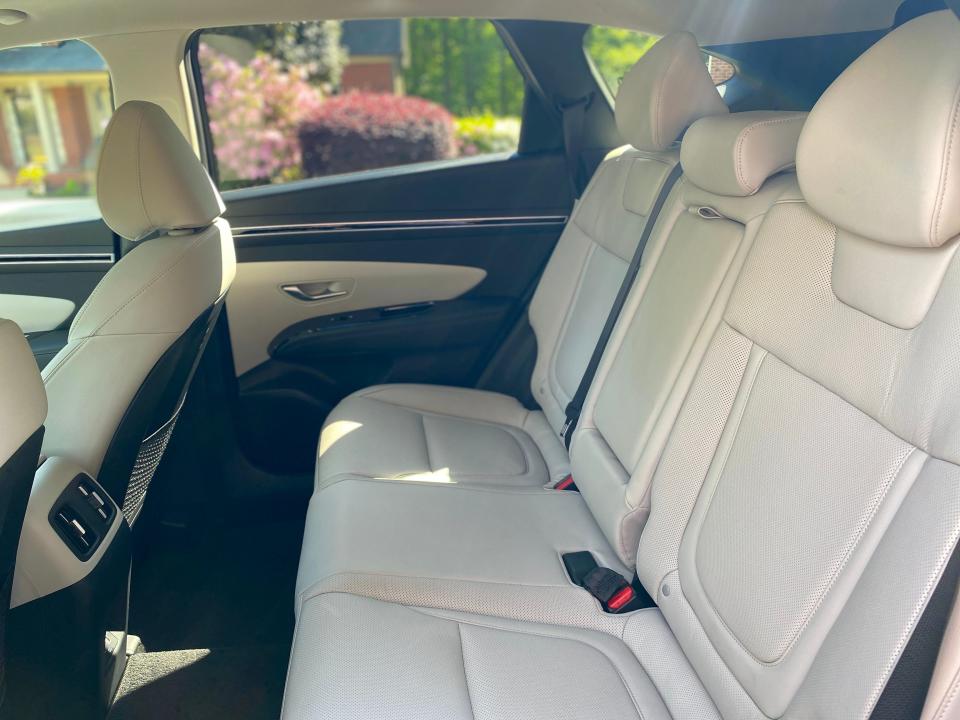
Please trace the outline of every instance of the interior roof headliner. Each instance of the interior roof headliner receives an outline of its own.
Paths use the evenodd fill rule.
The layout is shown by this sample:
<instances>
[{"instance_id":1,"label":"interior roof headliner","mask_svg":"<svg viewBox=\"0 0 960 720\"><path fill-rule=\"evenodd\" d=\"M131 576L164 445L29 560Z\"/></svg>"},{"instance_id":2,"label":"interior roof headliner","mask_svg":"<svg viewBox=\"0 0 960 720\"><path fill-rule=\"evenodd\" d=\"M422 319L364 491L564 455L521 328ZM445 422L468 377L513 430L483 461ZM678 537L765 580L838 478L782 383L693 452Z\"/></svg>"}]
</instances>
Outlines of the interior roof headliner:
<instances>
[{"instance_id":1,"label":"interior roof headliner","mask_svg":"<svg viewBox=\"0 0 960 720\"><path fill-rule=\"evenodd\" d=\"M375 17L455 16L555 20L638 28L660 34L683 29L693 32L703 45L881 29L891 26L899 0L589 0L363 0L274 0L256 2L229 0L14 0L14 7L28 13L31 19L19 25L0 28L0 45L5 46L60 39L175 29L193 30L197 28L291 20Z\"/></svg>"}]
</instances>

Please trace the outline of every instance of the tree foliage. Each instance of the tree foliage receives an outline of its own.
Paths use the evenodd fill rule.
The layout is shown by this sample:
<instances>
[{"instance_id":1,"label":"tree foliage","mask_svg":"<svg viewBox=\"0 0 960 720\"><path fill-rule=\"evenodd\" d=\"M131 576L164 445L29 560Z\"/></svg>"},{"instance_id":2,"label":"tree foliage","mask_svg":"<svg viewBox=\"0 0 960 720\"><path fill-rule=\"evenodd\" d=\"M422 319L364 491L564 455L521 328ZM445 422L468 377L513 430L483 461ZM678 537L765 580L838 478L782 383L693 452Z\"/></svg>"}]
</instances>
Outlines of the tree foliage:
<instances>
[{"instance_id":1,"label":"tree foliage","mask_svg":"<svg viewBox=\"0 0 960 720\"><path fill-rule=\"evenodd\" d=\"M418 97L366 92L350 92L328 98L303 121L298 131L305 175L311 177L452 158L458 153L453 117L440 105Z\"/></svg>"},{"instance_id":2,"label":"tree foliage","mask_svg":"<svg viewBox=\"0 0 960 720\"><path fill-rule=\"evenodd\" d=\"M519 116L522 111L525 83L492 23L486 20L470 19L409 19L408 23L409 61L404 70L405 92L439 103L458 116L493 114L501 116Z\"/></svg>"},{"instance_id":3,"label":"tree foliage","mask_svg":"<svg viewBox=\"0 0 960 720\"><path fill-rule=\"evenodd\" d=\"M339 21L312 21L308 22L277 23L213 29L206 32L238 38L249 42L255 51L264 53L278 60L287 68L305 69L309 80L335 86L339 83L343 68L347 61L347 51L341 44L341 25Z\"/></svg>"},{"instance_id":4,"label":"tree foliage","mask_svg":"<svg viewBox=\"0 0 960 720\"><path fill-rule=\"evenodd\" d=\"M620 82L629 69L655 44L660 37L633 30L600 26L592 26L585 35L584 44L586 50L607 86L614 95L618 91Z\"/></svg>"},{"instance_id":5,"label":"tree foliage","mask_svg":"<svg viewBox=\"0 0 960 720\"><path fill-rule=\"evenodd\" d=\"M288 180L295 179L301 176L301 156L298 134L299 127L305 119L318 111L324 100L320 91L307 81L305 70L292 66L284 68L279 60L260 52L245 66L201 42L198 54L203 80L206 109L222 182Z\"/></svg>"}]
</instances>

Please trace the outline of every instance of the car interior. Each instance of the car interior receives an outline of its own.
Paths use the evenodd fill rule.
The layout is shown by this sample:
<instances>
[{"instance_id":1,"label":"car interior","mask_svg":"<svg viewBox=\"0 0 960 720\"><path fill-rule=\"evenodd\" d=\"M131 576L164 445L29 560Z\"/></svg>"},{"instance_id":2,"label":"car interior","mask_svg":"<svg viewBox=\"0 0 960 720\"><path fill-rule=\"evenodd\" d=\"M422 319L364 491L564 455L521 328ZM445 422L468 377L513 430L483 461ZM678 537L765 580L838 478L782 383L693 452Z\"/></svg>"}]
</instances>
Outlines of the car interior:
<instances>
[{"instance_id":1,"label":"car interior","mask_svg":"<svg viewBox=\"0 0 960 720\"><path fill-rule=\"evenodd\" d=\"M157 720L485 719L960 720L960 0L487 0L274 0L268 4L219 0L21 0L0 19L0 719Z\"/></svg>"}]
</instances>

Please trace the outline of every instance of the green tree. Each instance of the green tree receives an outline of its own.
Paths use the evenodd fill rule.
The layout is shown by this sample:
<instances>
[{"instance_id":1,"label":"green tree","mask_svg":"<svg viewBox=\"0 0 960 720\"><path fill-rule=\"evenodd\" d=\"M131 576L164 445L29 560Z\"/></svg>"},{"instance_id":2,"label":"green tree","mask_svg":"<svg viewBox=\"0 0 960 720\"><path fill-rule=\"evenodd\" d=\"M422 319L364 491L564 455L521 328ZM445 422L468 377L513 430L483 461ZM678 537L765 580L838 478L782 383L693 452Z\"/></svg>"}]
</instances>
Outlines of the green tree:
<instances>
[{"instance_id":1,"label":"green tree","mask_svg":"<svg viewBox=\"0 0 960 720\"><path fill-rule=\"evenodd\" d=\"M457 116L492 114L503 116L517 116L521 114L525 87L525 83L492 23L486 20L470 19L411 19L407 21L409 61L404 70L404 82L407 93L437 102Z\"/></svg>"},{"instance_id":2,"label":"green tree","mask_svg":"<svg viewBox=\"0 0 960 720\"><path fill-rule=\"evenodd\" d=\"M660 37L633 30L600 26L592 26L587 32L584 39L584 47L610 91L615 95L623 77L632 66L655 44Z\"/></svg>"}]
</instances>

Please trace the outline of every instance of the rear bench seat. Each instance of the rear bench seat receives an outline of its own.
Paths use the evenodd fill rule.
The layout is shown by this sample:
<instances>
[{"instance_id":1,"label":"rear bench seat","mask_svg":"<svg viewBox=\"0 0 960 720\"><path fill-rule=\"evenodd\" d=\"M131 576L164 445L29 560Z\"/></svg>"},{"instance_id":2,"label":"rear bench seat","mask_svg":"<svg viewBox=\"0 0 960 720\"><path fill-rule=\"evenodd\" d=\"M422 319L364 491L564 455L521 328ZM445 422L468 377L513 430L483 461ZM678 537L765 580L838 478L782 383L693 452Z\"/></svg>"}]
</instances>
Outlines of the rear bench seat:
<instances>
[{"instance_id":1,"label":"rear bench seat","mask_svg":"<svg viewBox=\"0 0 960 720\"><path fill-rule=\"evenodd\" d=\"M649 515L635 554L639 578L658 606L620 615L605 615L596 604L562 620L547 601L536 618L497 617L498 611L523 595L512 585L471 612L429 603L429 592L389 601L333 590L302 597L282 716L289 720L307 718L861 718L889 711L888 680L960 536L960 372L960 261L955 257L960 229L958 102L960 66L943 60L960 56L960 21L943 11L914 20L879 42L828 89L803 128L797 158L799 187L787 188L761 221L745 262L654 468ZM447 497L568 498L531 505L532 536L563 535L576 493L528 493L349 480L318 493L312 513L345 487L372 487L365 502L382 495ZM373 513L387 528L366 555L380 554L384 569L412 562L405 552L424 552L423 567L450 562L443 553L470 512L463 502L452 517L435 512L438 528L417 529L433 546L395 546L388 526L404 531L415 501ZM525 555L522 545L509 552L509 537L492 539L487 566L508 568ZM604 422L598 395L573 444L574 454ZM334 535L324 553L350 553L357 538ZM745 184L744 165L735 160L733 171L718 167L719 177ZM364 523L368 506L359 501L342 521ZM622 349L606 358L605 386L614 378ZM697 157L684 168L699 178ZM489 515L491 532L506 530ZM436 595L451 594L437 578Z\"/></svg>"},{"instance_id":2,"label":"rear bench seat","mask_svg":"<svg viewBox=\"0 0 960 720\"><path fill-rule=\"evenodd\" d=\"M539 346L531 390L544 411L528 411L514 397L482 391L436 386L387 385L369 388L349 396L332 411L324 426L318 450L317 487L323 487L349 476L428 482L446 482L517 487L541 487L561 480L570 472L568 456L559 435L566 405L578 386L659 191L679 159L676 138L697 118L728 113L714 86L692 34L678 33L661 39L624 78L617 98L616 121L623 137L631 143L600 165L557 245L531 302L530 319Z\"/></svg>"},{"instance_id":3,"label":"rear bench seat","mask_svg":"<svg viewBox=\"0 0 960 720\"><path fill-rule=\"evenodd\" d=\"M298 605L321 593L344 589L385 599L415 598L418 603L468 610L499 605L497 613L527 619L542 616L546 606L556 621L576 616L590 623L606 621L593 612L597 602L568 579L559 556L565 552L590 551L601 564L631 578L640 530L647 516L650 482L655 464L640 459L660 454L697 366L718 323L742 263L765 212L784 191L796 185L792 172L765 179L792 165L805 113L754 112L698 119L684 137L681 158L694 172L680 178L663 208L646 249L644 262L604 355L571 449L580 494L539 487L511 488L464 484L397 483L349 475L316 491L309 507L298 579ZM502 599L506 587L514 587L508 603Z\"/></svg>"}]
</instances>

